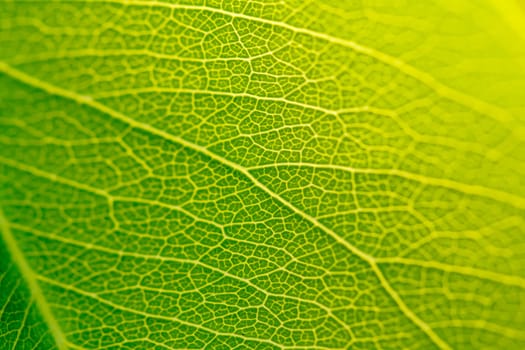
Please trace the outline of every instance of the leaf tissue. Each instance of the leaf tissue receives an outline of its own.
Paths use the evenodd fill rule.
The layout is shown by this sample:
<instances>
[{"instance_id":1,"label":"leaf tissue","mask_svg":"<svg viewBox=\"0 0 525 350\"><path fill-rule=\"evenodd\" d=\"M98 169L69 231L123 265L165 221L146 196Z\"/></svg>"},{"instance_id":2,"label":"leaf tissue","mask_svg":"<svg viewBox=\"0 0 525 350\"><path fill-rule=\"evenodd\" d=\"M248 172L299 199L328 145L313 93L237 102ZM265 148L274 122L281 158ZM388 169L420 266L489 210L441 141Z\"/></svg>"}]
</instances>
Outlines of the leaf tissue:
<instances>
[{"instance_id":1,"label":"leaf tissue","mask_svg":"<svg viewBox=\"0 0 525 350\"><path fill-rule=\"evenodd\" d=\"M519 0L305 0L33 0L0 0L0 349L158 349L319 349L502 349L525 349L525 6Z\"/></svg>"}]
</instances>

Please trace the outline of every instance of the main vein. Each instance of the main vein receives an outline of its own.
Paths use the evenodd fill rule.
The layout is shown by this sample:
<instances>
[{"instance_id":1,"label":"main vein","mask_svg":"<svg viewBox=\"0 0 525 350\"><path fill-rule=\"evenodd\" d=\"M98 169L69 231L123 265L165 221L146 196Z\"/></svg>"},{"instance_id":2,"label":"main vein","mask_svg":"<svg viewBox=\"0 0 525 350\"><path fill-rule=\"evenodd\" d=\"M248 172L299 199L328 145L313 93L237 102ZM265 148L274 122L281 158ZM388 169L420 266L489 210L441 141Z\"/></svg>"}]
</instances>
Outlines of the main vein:
<instances>
[{"instance_id":1,"label":"main vein","mask_svg":"<svg viewBox=\"0 0 525 350\"><path fill-rule=\"evenodd\" d=\"M51 308L43 294L37 279L33 271L29 265L17 243L15 238L11 231L9 223L5 216L1 207L0 208L0 234L10 253L11 257L27 284L37 308L47 325L55 341L56 346L60 350L67 350L66 338L52 312Z\"/></svg>"}]
</instances>

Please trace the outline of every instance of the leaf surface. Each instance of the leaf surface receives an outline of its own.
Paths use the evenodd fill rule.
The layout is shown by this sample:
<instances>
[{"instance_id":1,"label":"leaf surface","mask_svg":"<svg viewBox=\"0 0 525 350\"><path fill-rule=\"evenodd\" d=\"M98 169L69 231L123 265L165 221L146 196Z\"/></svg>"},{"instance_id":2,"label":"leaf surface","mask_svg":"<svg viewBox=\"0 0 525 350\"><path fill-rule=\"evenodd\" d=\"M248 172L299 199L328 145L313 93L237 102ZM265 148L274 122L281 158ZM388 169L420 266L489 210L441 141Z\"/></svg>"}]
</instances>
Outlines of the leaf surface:
<instances>
[{"instance_id":1,"label":"leaf surface","mask_svg":"<svg viewBox=\"0 0 525 350\"><path fill-rule=\"evenodd\" d=\"M4 1L0 3L0 248L0 348L13 349L519 349L525 348L525 165L525 30L522 7L512 1L268 1Z\"/></svg>"}]
</instances>

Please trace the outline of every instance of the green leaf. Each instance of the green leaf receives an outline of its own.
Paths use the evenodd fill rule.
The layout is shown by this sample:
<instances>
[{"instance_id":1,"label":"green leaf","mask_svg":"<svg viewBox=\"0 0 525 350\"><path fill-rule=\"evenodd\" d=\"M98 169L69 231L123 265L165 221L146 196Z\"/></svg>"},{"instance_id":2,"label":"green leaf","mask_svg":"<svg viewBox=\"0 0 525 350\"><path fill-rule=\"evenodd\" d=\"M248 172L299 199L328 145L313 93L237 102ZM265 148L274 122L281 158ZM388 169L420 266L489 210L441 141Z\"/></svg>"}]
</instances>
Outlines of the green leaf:
<instances>
[{"instance_id":1,"label":"green leaf","mask_svg":"<svg viewBox=\"0 0 525 350\"><path fill-rule=\"evenodd\" d=\"M525 24L523 8L512 0L337 1L221 1L217 0L1 1L0 8L0 349L525 349Z\"/></svg>"}]
</instances>

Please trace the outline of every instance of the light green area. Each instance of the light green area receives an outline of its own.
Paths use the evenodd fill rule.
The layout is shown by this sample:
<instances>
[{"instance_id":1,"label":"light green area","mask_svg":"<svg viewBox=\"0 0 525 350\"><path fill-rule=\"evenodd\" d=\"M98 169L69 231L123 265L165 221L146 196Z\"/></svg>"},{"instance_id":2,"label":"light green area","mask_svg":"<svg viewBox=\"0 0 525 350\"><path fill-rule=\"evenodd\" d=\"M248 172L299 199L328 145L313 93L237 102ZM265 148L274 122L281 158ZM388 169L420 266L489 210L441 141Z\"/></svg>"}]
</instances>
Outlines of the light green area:
<instances>
[{"instance_id":1,"label":"light green area","mask_svg":"<svg viewBox=\"0 0 525 350\"><path fill-rule=\"evenodd\" d=\"M523 8L513 0L489 1L426 0L248 1L11 1L1 0L0 13L0 349L516 349L525 349L525 21Z\"/></svg>"}]
</instances>

